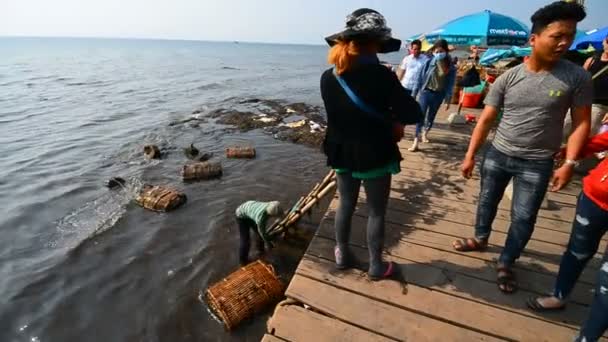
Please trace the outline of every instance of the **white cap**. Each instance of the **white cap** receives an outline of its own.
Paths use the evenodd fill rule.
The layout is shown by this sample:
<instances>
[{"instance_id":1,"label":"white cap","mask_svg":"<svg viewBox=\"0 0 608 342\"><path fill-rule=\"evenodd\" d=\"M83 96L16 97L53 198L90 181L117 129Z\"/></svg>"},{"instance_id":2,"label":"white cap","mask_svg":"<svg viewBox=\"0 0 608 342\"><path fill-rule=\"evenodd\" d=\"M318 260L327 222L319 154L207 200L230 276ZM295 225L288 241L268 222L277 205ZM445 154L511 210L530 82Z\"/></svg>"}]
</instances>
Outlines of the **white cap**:
<instances>
[{"instance_id":1,"label":"white cap","mask_svg":"<svg viewBox=\"0 0 608 342\"><path fill-rule=\"evenodd\" d=\"M267 214L271 216L278 216L282 214L282 210L280 207L280 202L278 201L270 201L272 202L268 202L268 205L266 209Z\"/></svg>"}]
</instances>

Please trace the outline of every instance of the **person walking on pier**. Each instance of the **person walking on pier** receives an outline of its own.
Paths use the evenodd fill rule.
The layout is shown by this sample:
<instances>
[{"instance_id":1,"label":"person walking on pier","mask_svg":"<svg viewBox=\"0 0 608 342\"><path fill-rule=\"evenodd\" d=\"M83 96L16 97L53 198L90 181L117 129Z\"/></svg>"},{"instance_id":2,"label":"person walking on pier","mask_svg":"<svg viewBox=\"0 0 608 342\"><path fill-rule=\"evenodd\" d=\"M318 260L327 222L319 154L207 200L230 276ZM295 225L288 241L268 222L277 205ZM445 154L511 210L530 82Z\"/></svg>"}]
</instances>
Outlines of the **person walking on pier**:
<instances>
[{"instance_id":1,"label":"person walking on pier","mask_svg":"<svg viewBox=\"0 0 608 342\"><path fill-rule=\"evenodd\" d=\"M446 102L446 110L449 108L456 76L456 69L448 52L448 42L440 38L434 44L431 50L434 56L426 62L419 76L413 91L414 94L419 94L419 101L424 118L424 120L416 125L415 137L412 145L408 151L417 151L420 142L424 143L428 143L428 133L432 129L436 115L442 103Z\"/></svg>"},{"instance_id":2,"label":"person walking on pier","mask_svg":"<svg viewBox=\"0 0 608 342\"><path fill-rule=\"evenodd\" d=\"M417 39L411 42L409 52L411 53L405 57L397 69L397 76L404 88L408 90L415 99L418 94L414 91L416 87L418 79L428 58L426 54L421 53L422 42Z\"/></svg>"},{"instance_id":3,"label":"person walking on pier","mask_svg":"<svg viewBox=\"0 0 608 342\"><path fill-rule=\"evenodd\" d=\"M486 98L485 106L472 135L469 147L462 165L462 173L465 178L471 178L475 163L475 155L483 144L501 109L503 113L492 144L488 147L481 165L481 185L475 225L475 237L454 241L453 246L456 251L480 251L486 249L499 203L510 180L513 179L514 188L511 212L511 222L504 248L498 260L497 271L497 281L499 289L507 294L517 290L517 283L512 268L514 263L520 256L532 234L538 213L548 187L553 191L561 190L571 179L576 160L589 134L591 105L593 95L591 77L583 68L561 58L571 45L575 35L577 23L584 19L586 15L584 8L578 4L557 1L538 10L531 18L533 24L530 42L532 53L527 62L511 69L497 79ZM565 163L555 171L553 157L561 148L562 130L565 116L570 108L574 130L568 140Z\"/></svg>"},{"instance_id":4,"label":"person walking on pier","mask_svg":"<svg viewBox=\"0 0 608 342\"><path fill-rule=\"evenodd\" d=\"M422 117L418 104L401 85L395 73L378 63L377 53L386 53L400 50L401 41L393 38L383 16L375 10L363 8L355 11L346 18L346 30L325 38L331 47L327 60L334 66L323 73L320 84L322 97L327 114L328 123L323 149L327 157L327 164L336 171L339 200L335 221L336 243L334 251L337 268L342 269L352 267L353 258L348 248L352 218L358 198L361 182L365 190L368 210L367 239L369 254L369 264L368 275L370 279L377 280L392 276L393 264L381 261L384 241L384 220L391 184L391 175L400 172L401 155L397 143L403 136L403 125L418 123Z\"/></svg>"},{"instance_id":5,"label":"person walking on pier","mask_svg":"<svg viewBox=\"0 0 608 342\"><path fill-rule=\"evenodd\" d=\"M568 246L562 257L556 282L552 295L530 298L527 303L532 310L542 312L563 309L574 286L586 265L597 253L601 240L608 230L608 159L605 159L583 179L583 188L578 200L575 217ZM608 328L608 249L604 254L597 280L594 298L589 317L582 328L579 341L597 341ZM587 144L581 154L585 157L589 157L598 152L608 150L608 132L594 136Z\"/></svg>"}]
</instances>

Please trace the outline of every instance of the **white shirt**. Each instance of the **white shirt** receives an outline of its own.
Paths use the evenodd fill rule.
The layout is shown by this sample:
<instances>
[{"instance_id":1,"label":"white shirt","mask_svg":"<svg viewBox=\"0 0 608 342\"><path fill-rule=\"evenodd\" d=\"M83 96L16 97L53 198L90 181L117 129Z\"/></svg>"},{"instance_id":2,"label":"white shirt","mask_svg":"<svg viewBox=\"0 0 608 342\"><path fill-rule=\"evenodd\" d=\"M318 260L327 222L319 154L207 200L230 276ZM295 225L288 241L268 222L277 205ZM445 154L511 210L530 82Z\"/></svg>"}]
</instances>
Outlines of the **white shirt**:
<instances>
[{"instance_id":1,"label":"white shirt","mask_svg":"<svg viewBox=\"0 0 608 342\"><path fill-rule=\"evenodd\" d=\"M421 72L424 65L428 58L425 54L420 54L416 59L412 53L404 58L401 64L400 63L400 68L406 71L404 76L401 81L404 88L411 90L415 87L420 72Z\"/></svg>"}]
</instances>

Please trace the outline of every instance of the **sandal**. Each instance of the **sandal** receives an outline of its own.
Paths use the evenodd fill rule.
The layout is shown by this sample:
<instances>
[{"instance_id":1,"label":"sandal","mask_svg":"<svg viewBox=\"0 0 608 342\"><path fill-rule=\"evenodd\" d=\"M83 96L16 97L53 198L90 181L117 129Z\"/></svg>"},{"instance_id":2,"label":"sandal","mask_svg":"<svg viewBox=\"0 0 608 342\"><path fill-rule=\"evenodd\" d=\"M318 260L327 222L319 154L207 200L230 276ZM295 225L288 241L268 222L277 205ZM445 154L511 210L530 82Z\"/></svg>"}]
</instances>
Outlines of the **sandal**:
<instances>
[{"instance_id":1,"label":"sandal","mask_svg":"<svg viewBox=\"0 0 608 342\"><path fill-rule=\"evenodd\" d=\"M517 291L518 285L513 272L511 268L503 266L496 269L498 274L497 279L497 284L501 292L507 294L511 294Z\"/></svg>"},{"instance_id":2,"label":"sandal","mask_svg":"<svg viewBox=\"0 0 608 342\"><path fill-rule=\"evenodd\" d=\"M462 252L479 251L483 251L487 248L488 244L487 240L478 240L475 238L463 238L458 240L457 240L452 243L452 247L457 251Z\"/></svg>"},{"instance_id":3,"label":"sandal","mask_svg":"<svg viewBox=\"0 0 608 342\"><path fill-rule=\"evenodd\" d=\"M564 310L566 305L563 302L561 306L551 307L547 307L542 305L539 301L539 299L546 298L548 297L530 297L527 301L526 303L528 307L532 310L536 312L547 312Z\"/></svg>"},{"instance_id":4,"label":"sandal","mask_svg":"<svg viewBox=\"0 0 608 342\"><path fill-rule=\"evenodd\" d=\"M377 281L390 278L394 273L394 263L389 261L387 264L387 266L386 270L383 274L378 276L372 275L368 273L368 276L369 280L373 281Z\"/></svg>"}]
</instances>

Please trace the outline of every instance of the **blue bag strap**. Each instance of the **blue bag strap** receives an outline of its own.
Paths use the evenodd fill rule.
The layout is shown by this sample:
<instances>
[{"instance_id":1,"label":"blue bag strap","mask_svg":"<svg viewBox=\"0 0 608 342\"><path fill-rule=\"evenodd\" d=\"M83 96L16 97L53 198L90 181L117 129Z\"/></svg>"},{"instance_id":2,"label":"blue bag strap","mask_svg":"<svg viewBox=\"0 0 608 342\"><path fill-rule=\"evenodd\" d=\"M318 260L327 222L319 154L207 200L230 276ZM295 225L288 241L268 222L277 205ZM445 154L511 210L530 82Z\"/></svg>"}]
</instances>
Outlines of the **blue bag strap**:
<instances>
[{"instance_id":1,"label":"blue bag strap","mask_svg":"<svg viewBox=\"0 0 608 342\"><path fill-rule=\"evenodd\" d=\"M386 117L375 110L360 99L348 85L344 79L338 75L336 70L334 67L333 73L338 82L341 86L348 96L357 107L364 112L375 118L386 122L388 121Z\"/></svg>"}]
</instances>

